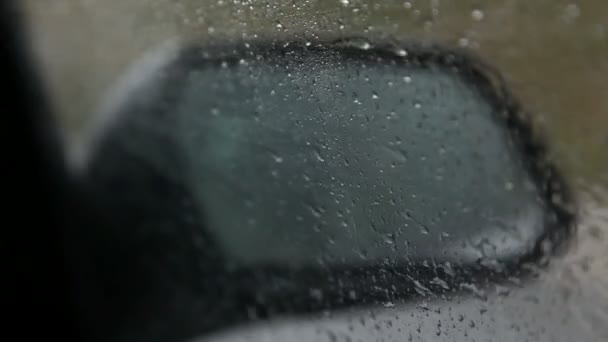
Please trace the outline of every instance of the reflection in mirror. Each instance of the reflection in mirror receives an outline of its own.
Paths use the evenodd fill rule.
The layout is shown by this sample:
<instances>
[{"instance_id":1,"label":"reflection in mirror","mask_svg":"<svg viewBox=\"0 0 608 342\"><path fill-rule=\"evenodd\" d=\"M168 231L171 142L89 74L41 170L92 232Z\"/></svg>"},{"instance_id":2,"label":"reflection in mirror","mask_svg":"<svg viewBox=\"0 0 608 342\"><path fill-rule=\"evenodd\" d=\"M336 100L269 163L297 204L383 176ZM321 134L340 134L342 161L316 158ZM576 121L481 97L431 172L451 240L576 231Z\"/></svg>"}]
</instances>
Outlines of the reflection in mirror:
<instances>
[{"instance_id":1,"label":"reflection in mirror","mask_svg":"<svg viewBox=\"0 0 608 342\"><path fill-rule=\"evenodd\" d=\"M329 53L316 53L286 61L270 59L231 65L224 68L207 66L191 71L175 106L175 138L186 163L186 181L210 231L228 255L243 264L357 264L381 263L386 257L396 262L434 260L471 263L482 257L501 259L517 256L530 250L543 230L544 214L538 192L495 109L473 86L464 82L458 74L439 69L342 59Z\"/></svg>"}]
</instances>

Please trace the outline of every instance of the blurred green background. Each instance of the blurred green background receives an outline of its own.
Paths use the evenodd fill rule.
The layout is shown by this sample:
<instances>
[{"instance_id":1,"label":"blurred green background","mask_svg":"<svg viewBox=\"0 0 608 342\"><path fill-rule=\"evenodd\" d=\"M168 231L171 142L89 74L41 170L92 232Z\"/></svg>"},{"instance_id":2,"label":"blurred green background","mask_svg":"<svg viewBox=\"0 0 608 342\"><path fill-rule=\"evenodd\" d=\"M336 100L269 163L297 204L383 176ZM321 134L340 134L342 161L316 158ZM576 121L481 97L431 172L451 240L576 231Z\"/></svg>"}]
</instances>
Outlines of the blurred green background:
<instances>
[{"instance_id":1,"label":"blurred green background","mask_svg":"<svg viewBox=\"0 0 608 342\"><path fill-rule=\"evenodd\" d=\"M284 1L228 0L201 1L143 0L24 0L23 4L31 31L32 43L40 61L67 143L78 143L79 132L89 123L92 114L114 82L144 51L172 37L203 42L211 37L218 39L265 39L283 36L299 37L311 40L340 36L394 37L399 39L430 40L472 50L501 71L536 123L552 142L557 161L576 184L608 184L608 0L563 1L559 0L534 0L475 1L469 0L379 1L336 0Z\"/></svg>"}]
</instances>

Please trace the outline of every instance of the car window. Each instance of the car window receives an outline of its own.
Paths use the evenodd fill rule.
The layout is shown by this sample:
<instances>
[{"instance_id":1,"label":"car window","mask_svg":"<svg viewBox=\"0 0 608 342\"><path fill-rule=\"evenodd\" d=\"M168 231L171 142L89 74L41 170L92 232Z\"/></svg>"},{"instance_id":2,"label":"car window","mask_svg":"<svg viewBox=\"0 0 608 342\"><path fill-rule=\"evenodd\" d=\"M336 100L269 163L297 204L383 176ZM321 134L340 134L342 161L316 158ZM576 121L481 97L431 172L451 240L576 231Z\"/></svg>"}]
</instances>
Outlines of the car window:
<instances>
[{"instance_id":1,"label":"car window","mask_svg":"<svg viewBox=\"0 0 608 342\"><path fill-rule=\"evenodd\" d=\"M44 4L29 0L22 3L30 40L55 111L79 209L71 218L76 263L73 270L85 333L100 340L396 340L479 340L598 341L607 336L606 225L605 91L607 8L600 0L485 3L470 1L311 1L301 2L249 1L95 1L65 0Z\"/></svg>"}]
</instances>

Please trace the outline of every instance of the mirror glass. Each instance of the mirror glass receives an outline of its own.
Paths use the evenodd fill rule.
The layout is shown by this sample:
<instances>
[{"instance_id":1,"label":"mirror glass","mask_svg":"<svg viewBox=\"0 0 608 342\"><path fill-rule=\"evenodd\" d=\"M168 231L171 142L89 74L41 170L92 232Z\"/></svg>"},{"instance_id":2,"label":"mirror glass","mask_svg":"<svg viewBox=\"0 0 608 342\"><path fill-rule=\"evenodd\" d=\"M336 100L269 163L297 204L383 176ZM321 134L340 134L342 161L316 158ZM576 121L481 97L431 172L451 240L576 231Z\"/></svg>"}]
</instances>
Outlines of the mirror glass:
<instances>
[{"instance_id":1,"label":"mirror glass","mask_svg":"<svg viewBox=\"0 0 608 342\"><path fill-rule=\"evenodd\" d=\"M316 267L436 262L467 264L483 260L504 261L530 253L544 229L546 217L540 193L496 103L461 69L433 62L421 63L407 57L405 49L396 51L393 57L376 56L363 49L292 48L225 57L209 58L201 51L177 58L132 92L115 125L96 172L111 178L132 171L126 159L138 160L160 177L172 180L187 192L189 209L172 213L181 219L190 214L225 259L238 266ZM147 199L164 196L147 188L138 195ZM123 150L128 155L111 156ZM149 211L156 211L159 206L150 205Z\"/></svg>"}]
</instances>

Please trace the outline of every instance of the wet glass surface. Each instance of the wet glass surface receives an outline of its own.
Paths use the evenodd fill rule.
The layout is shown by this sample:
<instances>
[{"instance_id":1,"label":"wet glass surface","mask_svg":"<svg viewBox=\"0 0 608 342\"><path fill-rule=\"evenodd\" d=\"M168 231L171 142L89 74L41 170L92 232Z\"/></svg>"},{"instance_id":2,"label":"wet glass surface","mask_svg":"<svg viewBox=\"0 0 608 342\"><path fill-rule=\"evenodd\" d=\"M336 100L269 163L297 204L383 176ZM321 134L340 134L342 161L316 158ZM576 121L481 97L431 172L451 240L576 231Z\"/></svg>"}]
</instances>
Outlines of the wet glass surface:
<instances>
[{"instance_id":1,"label":"wet glass surface","mask_svg":"<svg viewBox=\"0 0 608 342\"><path fill-rule=\"evenodd\" d=\"M455 258L468 263L478 257L508 257L513 250L506 244L496 250L495 230L508 237L519 234L517 255L530 249L525 242L537 241L542 203L517 164L517 158L484 113L491 113L458 78L440 73L424 81L431 71L407 67L401 73L370 66L376 78L353 72L348 68L327 68L325 55L316 63L270 68L250 57L214 71L198 68L183 82L178 101L157 88L143 90L151 97L139 104L157 114L160 108L176 108L173 118L160 124L135 116L135 129L105 147L105 171L91 175L105 181L125 172L147 170L144 177L99 184L101 209L119 213L110 229L86 234L96 263L82 272L93 279L91 304L106 308L110 335L128 340L199 338L204 340L437 341L469 340L596 341L607 340L608 296L607 136L608 6L604 1L509 1L485 4L475 1L331 1L277 2L240 0L228 1L134 1L68 0L48 2L24 1L32 39L69 150L81 158L91 131L104 135L104 112L116 112L120 100L138 98L116 84L130 78L132 88L164 75L155 68L176 58L175 51L164 47L167 40L175 47L202 46L219 41L249 52L259 42L299 41L309 48L335 38L362 37L357 45L366 50L379 41L419 42L468 51L499 70L531 119L535 136L546 136L552 159L574 191L578 217L576 234L559 254L544 253L519 265L515 273L486 265L470 272L441 261ZM244 272L209 248L209 236L200 236L199 222L207 222L219 245L249 271ZM323 262L323 273L294 271L296 266L318 261L317 255L334 255ZM471 114L458 120L472 135L446 122L454 105ZM353 273L330 267L355 261L369 266ZM405 258L417 265L376 264L380 258L393 260ZM287 270L254 268L270 261L288 264ZM362 221L372 221L377 230L366 237L359 228ZM330 234L314 237L316 224ZM421 89L434 90L440 97L426 97ZM153 188L159 174L170 181ZM393 53L404 58L412 51L397 49ZM564 204L560 195L544 203ZM346 76L352 80L334 84L333 79ZM392 226L410 226L398 235ZM552 251L550 244L539 244L541 251ZM403 218L401 207L415 208ZM483 158L469 158L473 149ZM445 255L444 260L436 260L429 255ZM474 161L458 165L458 158ZM190 213L206 212L204 219ZM469 242L452 251L464 239Z\"/></svg>"}]
</instances>

